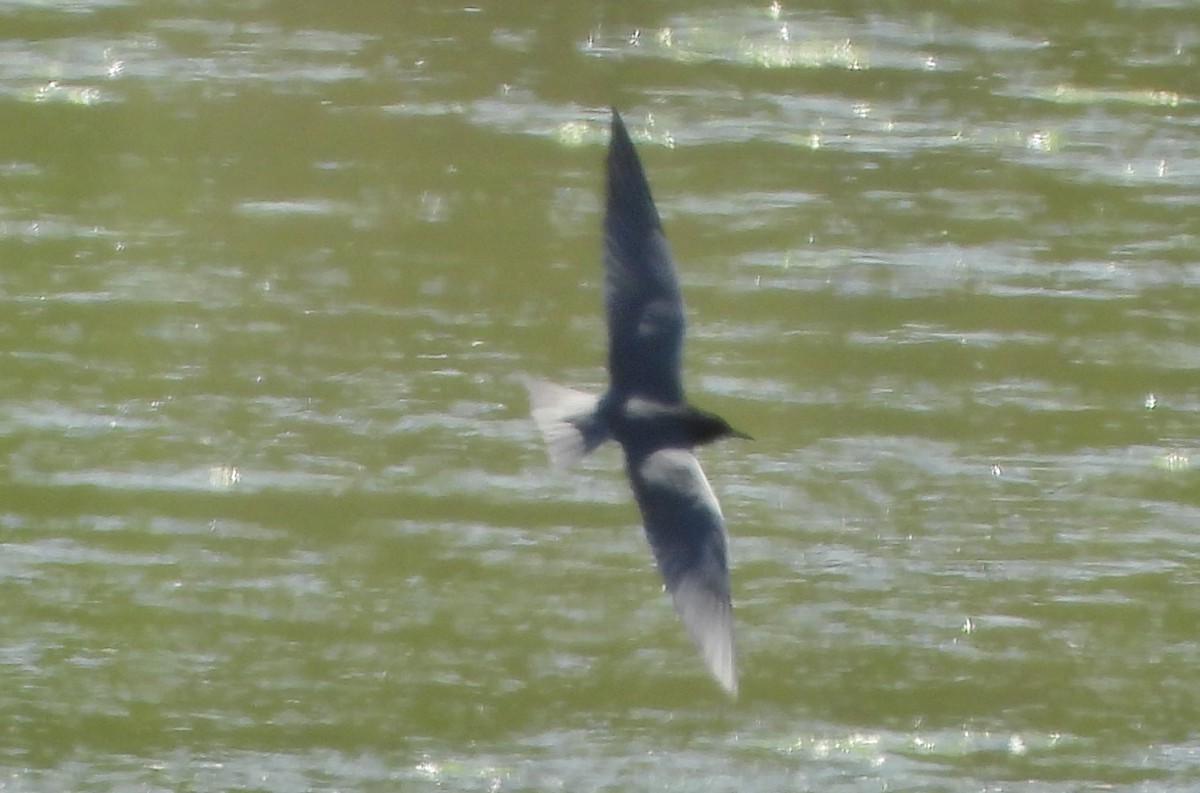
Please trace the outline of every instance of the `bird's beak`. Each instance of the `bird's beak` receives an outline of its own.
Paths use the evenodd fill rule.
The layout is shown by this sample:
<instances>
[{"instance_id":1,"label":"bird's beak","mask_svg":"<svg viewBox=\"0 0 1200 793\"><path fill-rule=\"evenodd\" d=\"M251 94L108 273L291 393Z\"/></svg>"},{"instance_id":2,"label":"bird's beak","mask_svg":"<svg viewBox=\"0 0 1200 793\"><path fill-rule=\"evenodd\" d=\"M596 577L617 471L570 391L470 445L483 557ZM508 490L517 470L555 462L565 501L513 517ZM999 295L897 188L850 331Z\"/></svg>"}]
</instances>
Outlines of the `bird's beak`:
<instances>
[{"instance_id":1,"label":"bird's beak","mask_svg":"<svg viewBox=\"0 0 1200 793\"><path fill-rule=\"evenodd\" d=\"M743 432L737 430L733 430L732 435L733 437L746 440L754 440L753 436Z\"/></svg>"}]
</instances>

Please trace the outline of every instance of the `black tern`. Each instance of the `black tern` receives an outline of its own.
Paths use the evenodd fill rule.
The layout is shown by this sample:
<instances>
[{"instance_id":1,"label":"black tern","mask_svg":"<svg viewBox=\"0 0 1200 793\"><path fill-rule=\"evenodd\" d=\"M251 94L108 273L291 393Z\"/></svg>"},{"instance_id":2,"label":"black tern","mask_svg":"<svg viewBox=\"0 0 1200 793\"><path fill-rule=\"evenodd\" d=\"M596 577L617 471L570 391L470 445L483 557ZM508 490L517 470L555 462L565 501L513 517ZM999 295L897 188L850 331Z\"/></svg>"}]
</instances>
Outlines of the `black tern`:
<instances>
[{"instance_id":1,"label":"black tern","mask_svg":"<svg viewBox=\"0 0 1200 793\"><path fill-rule=\"evenodd\" d=\"M627 473L642 516L645 533L674 606L712 675L734 697L738 688L724 521L716 498L693 452L694 447L725 437L749 438L715 414L695 408L686 401L681 380L681 355L685 326L683 306L672 257L638 156L619 114L613 109L607 165L607 192L604 231L605 302L609 336L609 389L601 397L527 377L532 414L543 435L554 467L568 466L611 438L623 448Z\"/></svg>"}]
</instances>

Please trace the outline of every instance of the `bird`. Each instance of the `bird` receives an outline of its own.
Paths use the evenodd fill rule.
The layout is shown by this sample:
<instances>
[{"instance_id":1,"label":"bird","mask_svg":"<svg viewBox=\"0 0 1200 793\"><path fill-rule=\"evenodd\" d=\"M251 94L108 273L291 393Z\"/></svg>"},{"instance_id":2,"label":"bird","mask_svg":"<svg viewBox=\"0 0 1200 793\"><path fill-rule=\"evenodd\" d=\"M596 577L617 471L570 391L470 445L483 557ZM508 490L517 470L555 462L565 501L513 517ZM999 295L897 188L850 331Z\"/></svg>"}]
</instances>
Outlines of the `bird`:
<instances>
[{"instance_id":1,"label":"bird","mask_svg":"<svg viewBox=\"0 0 1200 793\"><path fill-rule=\"evenodd\" d=\"M608 389L598 396L528 376L524 378L534 421L543 436L553 468L565 469L610 439L623 449L626 472L642 517L643 529L672 604L712 676L731 697L737 697L738 680L724 518L718 502L695 455L694 448L726 437L750 438L716 414L694 407L685 397L680 371L686 319L674 262L639 156L618 111L613 107L606 165L606 196L603 224L604 299L608 333Z\"/></svg>"}]
</instances>

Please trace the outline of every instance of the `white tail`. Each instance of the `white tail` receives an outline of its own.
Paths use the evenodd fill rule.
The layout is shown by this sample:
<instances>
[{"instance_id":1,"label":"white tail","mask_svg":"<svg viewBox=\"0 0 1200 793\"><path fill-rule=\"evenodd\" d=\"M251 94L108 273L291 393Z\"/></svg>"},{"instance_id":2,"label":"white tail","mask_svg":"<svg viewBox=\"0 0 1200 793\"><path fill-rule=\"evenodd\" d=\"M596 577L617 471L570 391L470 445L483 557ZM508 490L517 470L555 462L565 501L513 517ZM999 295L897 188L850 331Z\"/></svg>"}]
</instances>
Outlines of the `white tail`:
<instances>
[{"instance_id":1,"label":"white tail","mask_svg":"<svg viewBox=\"0 0 1200 793\"><path fill-rule=\"evenodd\" d=\"M524 377L523 381L530 398L532 415L544 438L552 466L558 469L569 467L608 439L610 434L597 413L599 398L587 393L535 378Z\"/></svg>"}]
</instances>

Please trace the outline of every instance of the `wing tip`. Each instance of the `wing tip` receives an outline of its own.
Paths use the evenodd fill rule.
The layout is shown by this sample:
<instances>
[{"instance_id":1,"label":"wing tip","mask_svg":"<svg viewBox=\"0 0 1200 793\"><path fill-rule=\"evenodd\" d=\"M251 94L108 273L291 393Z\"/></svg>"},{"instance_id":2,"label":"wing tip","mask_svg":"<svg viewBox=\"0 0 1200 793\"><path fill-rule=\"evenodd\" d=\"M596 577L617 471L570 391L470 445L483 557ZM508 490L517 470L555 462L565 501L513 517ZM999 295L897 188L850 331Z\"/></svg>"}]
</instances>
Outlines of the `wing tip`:
<instances>
[{"instance_id":1,"label":"wing tip","mask_svg":"<svg viewBox=\"0 0 1200 793\"><path fill-rule=\"evenodd\" d=\"M704 659L711 675L732 699L737 699L739 686L732 631L732 624L730 624L727 631L715 637L707 637L706 646L701 647Z\"/></svg>"},{"instance_id":2,"label":"wing tip","mask_svg":"<svg viewBox=\"0 0 1200 793\"><path fill-rule=\"evenodd\" d=\"M732 606L727 594L718 592L706 587L698 587L691 581L672 592L672 600L690 638L702 657L711 675L732 698L736 700L738 693L738 679Z\"/></svg>"},{"instance_id":3,"label":"wing tip","mask_svg":"<svg viewBox=\"0 0 1200 793\"><path fill-rule=\"evenodd\" d=\"M712 673L718 682L732 700L737 700L739 692L739 685L737 672L736 668L731 667L730 669L720 671L713 669Z\"/></svg>"},{"instance_id":4,"label":"wing tip","mask_svg":"<svg viewBox=\"0 0 1200 793\"><path fill-rule=\"evenodd\" d=\"M610 126L611 134L614 139L621 136L628 140L628 134L621 115L615 106L610 106L611 114L611 121Z\"/></svg>"}]
</instances>

